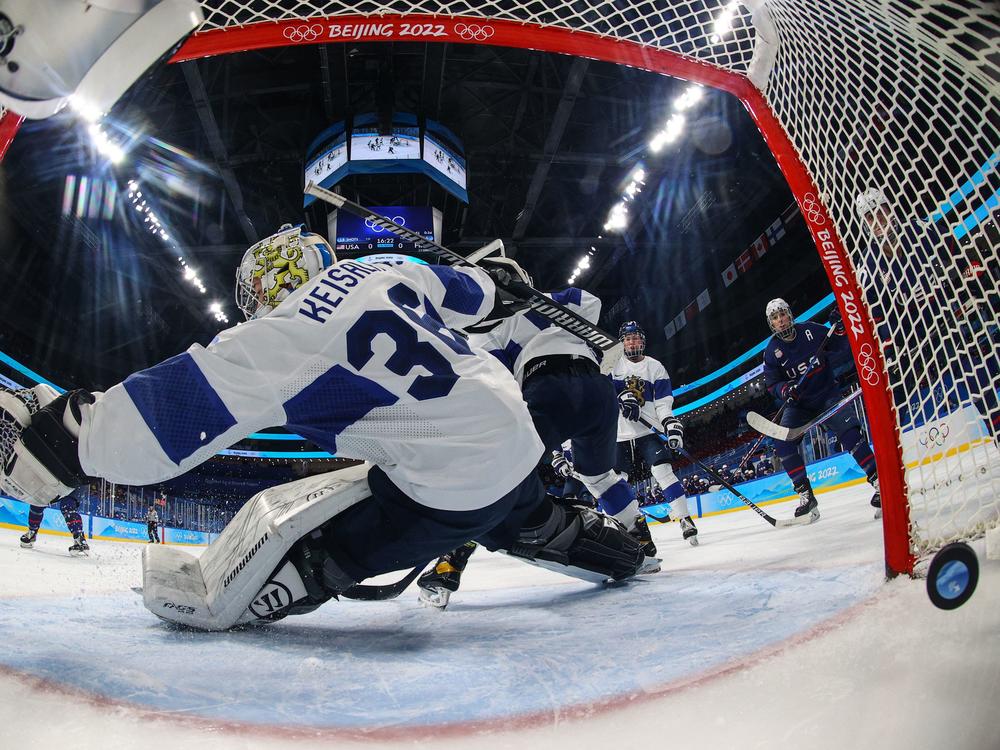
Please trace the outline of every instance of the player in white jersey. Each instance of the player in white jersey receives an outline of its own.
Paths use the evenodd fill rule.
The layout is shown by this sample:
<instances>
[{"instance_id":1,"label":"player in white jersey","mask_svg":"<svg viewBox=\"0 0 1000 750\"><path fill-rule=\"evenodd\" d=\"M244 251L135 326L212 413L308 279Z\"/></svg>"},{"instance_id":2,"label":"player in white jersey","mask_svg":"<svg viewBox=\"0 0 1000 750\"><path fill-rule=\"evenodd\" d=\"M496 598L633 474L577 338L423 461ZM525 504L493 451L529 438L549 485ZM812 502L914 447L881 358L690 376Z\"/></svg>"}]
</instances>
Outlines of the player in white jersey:
<instances>
[{"instance_id":1,"label":"player in white jersey","mask_svg":"<svg viewBox=\"0 0 1000 750\"><path fill-rule=\"evenodd\" d=\"M624 355L609 374L617 392L621 414L618 421L618 471L627 474L636 454L641 455L649 466L654 480L660 488L666 501L671 505L670 517L679 521L683 537L693 545L697 545L697 529L689 513L685 491L670 464L671 452L666 449L683 449L684 432L682 423L672 413L673 396L669 377L664 367L658 360L645 355L645 333L636 321L628 321L621 326L619 336L624 346ZM640 416L653 425L661 425L669 441L668 447L644 425L639 421Z\"/></svg>"},{"instance_id":2,"label":"player in white jersey","mask_svg":"<svg viewBox=\"0 0 1000 750\"><path fill-rule=\"evenodd\" d=\"M487 351L511 371L520 385L535 427L547 450L553 454L553 465L564 478L575 474L597 500L598 510L619 520L642 545L645 556L654 558L656 551L633 491L625 477L615 471L617 414L615 391L608 379L602 376L595 355L585 342L529 309L507 318L467 327L472 347ZM420 578L422 601L442 608L457 588L471 549L465 544L439 560L434 569ZM547 295L596 325L602 307L599 299L583 290L573 287ZM514 260L501 256L479 260L485 267L496 267L529 286L532 279ZM572 465L563 457L562 444L567 438L571 443ZM653 572L657 565L651 562L642 572Z\"/></svg>"},{"instance_id":3,"label":"player in white jersey","mask_svg":"<svg viewBox=\"0 0 1000 750\"><path fill-rule=\"evenodd\" d=\"M49 503L95 476L126 484L151 484L183 473L248 435L266 427L282 426L341 456L369 461L376 466L346 490L332 480L301 497L287 497L279 490L247 504L212 547L229 546L221 557L210 547L201 560L181 560L171 548L150 545L144 555L144 600L160 617L212 629L309 610L373 575L420 565L470 539L562 572L618 579L634 575L644 558L639 546L619 524L589 511L554 506L533 471L544 450L515 381L497 359L472 348L451 330L509 313L489 275L476 268L338 262L323 238L287 226L247 250L237 274L238 300L249 321L222 332L208 348L195 345L183 353L130 377L102 394L76 390L45 401L35 413L11 392L0 397L2 490L37 504ZM184 579L200 561L201 577L195 584Z\"/></svg>"}]
</instances>

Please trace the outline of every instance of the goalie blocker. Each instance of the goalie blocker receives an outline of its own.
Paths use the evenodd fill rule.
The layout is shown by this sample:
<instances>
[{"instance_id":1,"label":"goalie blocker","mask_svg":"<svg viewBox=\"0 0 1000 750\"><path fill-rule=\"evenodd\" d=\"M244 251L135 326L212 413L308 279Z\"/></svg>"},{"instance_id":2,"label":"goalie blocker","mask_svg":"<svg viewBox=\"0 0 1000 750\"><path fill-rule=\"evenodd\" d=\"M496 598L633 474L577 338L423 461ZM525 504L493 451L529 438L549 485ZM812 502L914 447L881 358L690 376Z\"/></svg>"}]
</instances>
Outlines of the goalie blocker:
<instances>
[{"instance_id":1,"label":"goalie blocker","mask_svg":"<svg viewBox=\"0 0 1000 750\"><path fill-rule=\"evenodd\" d=\"M245 505L200 558L175 548L150 545L143 552L143 598L145 606L161 619L201 630L223 630L240 625L279 620L290 614L305 614L340 593L350 598L355 581L336 564L328 552L336 523L349 524L353 509L371 497L366 465L300 480L263 491ZM547 497L533 511L506 550L498 547L494 531L482 537L485 546L533 564L591 582L625 579L636 574L645 560L638 543L615 520L584 508L555 506Z\"/></svg>"}]
</instances>

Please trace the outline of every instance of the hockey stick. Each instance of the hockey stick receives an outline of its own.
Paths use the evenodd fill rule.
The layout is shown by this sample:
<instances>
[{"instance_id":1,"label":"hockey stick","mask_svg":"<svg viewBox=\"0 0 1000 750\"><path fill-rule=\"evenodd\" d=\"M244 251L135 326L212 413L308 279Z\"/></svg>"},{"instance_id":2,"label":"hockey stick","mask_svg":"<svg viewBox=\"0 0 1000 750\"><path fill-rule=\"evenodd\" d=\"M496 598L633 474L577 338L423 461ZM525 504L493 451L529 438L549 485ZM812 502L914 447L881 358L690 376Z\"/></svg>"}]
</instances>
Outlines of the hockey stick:
<instances>
[{"instance_id":1,"label":"hockey stick","mask_svg":"<svg viewBox=\"0 0 1000 750\"><path fill-rule=\"evenodd\" d=\"M796 427L786 427L769 420L754 412L749 412L747 416L748 424L763 435L781 441L796 441L810 429L822 423L845 406L856 399L861 395L860 389L854 391L802 426Z\"/></svg>"},{"instance_id":2,"label":"hockey stick","mask_svg":"<svg viewBox=\"0 0 1000 750\"><path fill-rule=\"evenodd\" d=\"M774 528L780 528L807 524L812 522L811 516L807 515L790 519L775 519L739 491L712 468L695 457L684 448L674 449L681 455L698 466L733 494L737 496L740 500ZM664 443L668 442L667 436L641 416L639 421L643 424Z\"/></svg>"},{"instance_id":3,"label":"hockey stick","mask_svg":"<svg viewBox=\"0 0 1000 750\"><path fill-rule=\"evenodd\" d=\"M535 312L604 353L601 366L601 372L609 372L621 356L623 349L622 345L617 339L567 308L530 286L521 282L512 282L502 289L525 302ZM362 219L373 226L385 230L412 243L416 249L434 254L451 265L466 266L477 266L466 258L389 219L343 197L309 182L303 191Z\"/></svg>"},{"instance_id":4,"label":"hockey stick","mask_svg":"<svg viewBox=\"0 0 1000 750\"><path fill-rule=\"evenodd\" d=\"M375 585L356 584L340 594L341 597L354 600L369 601L381 601L395 598L402 594L405 590L423 571L426 567L427 563L412 569L406 576L393 584ZM143 587L131 587L133 591L141 596L143 592Z\"/></svg>"},{"instance_id":5,"label":"hockey stick","mask_svg":"<svg viewBox=\"0 0 1000 750\"><path fill-rule=\"evenodd\" d=\"M427 562L422 565L415 567L403 578L393 584L375 585L355 584L340 594L341 597L355 600L370 601L381 601L395 598L402 594L405 590L423 571L427 566Z\"/></svg>"}]
</instances>

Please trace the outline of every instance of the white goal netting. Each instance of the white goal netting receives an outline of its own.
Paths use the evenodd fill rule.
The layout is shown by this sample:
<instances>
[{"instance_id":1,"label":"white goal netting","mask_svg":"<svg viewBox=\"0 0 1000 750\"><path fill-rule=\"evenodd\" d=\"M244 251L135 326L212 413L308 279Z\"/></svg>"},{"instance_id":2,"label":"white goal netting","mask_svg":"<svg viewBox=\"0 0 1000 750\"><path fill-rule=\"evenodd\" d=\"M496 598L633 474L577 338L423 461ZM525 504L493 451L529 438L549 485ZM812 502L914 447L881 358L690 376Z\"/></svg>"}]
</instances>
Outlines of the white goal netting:
<instances>
[{"instance_id":1,"label":"white goal netting","mask_svg":"<svg viewBox=\"0 0 1000 750\"><path fill-rule=\"evenodd\" d=\"M847 257L819 249L837 291L838 272L848 273L866 298L872 318L864 322L877 344L853 342L874 433L891 434L892 451L875 441L880 471L902 465L908 499L901 541L911 559L922 557L949 541L979 535L1000 516L1000 467L994 435L1000 424L997 390L1000 386L997 207L1000 202L1000 12L994 3L969 0L746 0L742 3L711 0L598 1L502 0L491 2L305 2L254 0L204 1L205 31L299 19L426 14L440 19L457 16L579 32L580 54L594 55L594 39L670 52L753 82L787 136L817 191L791 184L815 237L831 219ZM891 407L878 410L873 393L891 391ZM842 307L852 304L849 291L839 294Z\"/></svg>"}]
</instances>

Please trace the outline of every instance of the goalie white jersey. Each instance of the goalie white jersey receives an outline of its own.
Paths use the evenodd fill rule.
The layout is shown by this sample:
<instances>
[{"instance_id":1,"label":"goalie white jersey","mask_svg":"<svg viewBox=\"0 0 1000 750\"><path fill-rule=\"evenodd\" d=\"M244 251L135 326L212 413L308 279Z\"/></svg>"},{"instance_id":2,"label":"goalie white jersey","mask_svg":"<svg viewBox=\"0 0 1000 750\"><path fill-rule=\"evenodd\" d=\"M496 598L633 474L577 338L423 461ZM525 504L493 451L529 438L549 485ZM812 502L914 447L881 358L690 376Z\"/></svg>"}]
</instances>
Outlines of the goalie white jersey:
<instances>
[{"instance_id":1,"label":"goalie white jersey","mask_svg":"<svg viewBox=\"0 0 1000 750\"><path fill-rule=\"evenodd\" d=\"M618 393L630 387L641 394L641 416L659 429L665 418L673 415L672 407L673 401L671 381L662 363L651 357L645 356L638 362L633 362L624 356L617 362L609 375ZM631 440L652 433L640 422L631 422L619 414L617 441Z\"/></svg>"},{"instance_id":2,"label":"goalie white jersey","mask_svg":"<svg viewBox=\"0 0 1000 750\"><path fill-rule=\"evenodd\" d=\"M557 354L566 354L589 358L597 364L597 359L589 346L577 336L556 325L538 313L528 310L502 321L500 325L486 333L470 335L470 345L483 349L496 357L513 373L518 384L522 384L525 364L535 358ZM600 316L601 302L597 297L581 289L571 287L564 290L546 295L596 325Z\"/></svg>"},{"instance_id":3,"label":"goalie white jersey","mask_svg":"<svg viewBox=\"0 0 1000 750\"><path fill-rule=\"evenodd\" d=\"M544 450L516 384L497 359L472 348L451 330L475 323L492 309L496 292L492 280L480 269L410 264L388 265L343 261L329 267L295 291L269 315L224 331L207 349L196 344L186 352L131 376L84 407L78 454L84 471L121 483L149 484L181 474L257 430L281 425L341 457L367 460L379 465L403 492L425 506L445 510L472 510L497 501L530 473Z\"/></svg>"}]
</instances>

